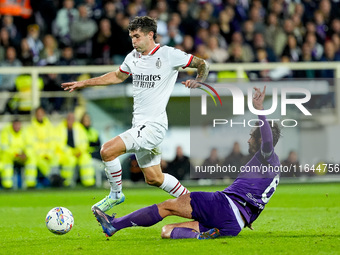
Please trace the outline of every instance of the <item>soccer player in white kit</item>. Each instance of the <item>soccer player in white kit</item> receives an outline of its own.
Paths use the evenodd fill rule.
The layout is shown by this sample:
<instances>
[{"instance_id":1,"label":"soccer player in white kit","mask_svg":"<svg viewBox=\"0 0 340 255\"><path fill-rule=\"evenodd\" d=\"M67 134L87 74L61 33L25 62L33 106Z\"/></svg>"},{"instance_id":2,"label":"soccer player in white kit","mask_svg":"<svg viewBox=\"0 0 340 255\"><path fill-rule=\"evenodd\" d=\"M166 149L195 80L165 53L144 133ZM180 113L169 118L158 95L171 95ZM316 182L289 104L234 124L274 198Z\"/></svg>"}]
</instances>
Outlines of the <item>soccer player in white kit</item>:
<instances>
[{"instance_id":1,"label":"soccer player in white kit","mask_svg":"<svg viewBox=\"0 0 340 255\"><path fill-rule=\"evenodd\" d=\"M101 76L82 81L62 83L62 87L70 92L84 87L117 84L132 76L134 105L133 112L132 128L108 141L101 147L101 156L105 166L105 172L111 187L110 194L94 205L104 212L125 201L125 197L122 191L122 169L118 157L125 153L135 153L139 165L143 172L146 183L161 188L174 197L178 197L189 192L174 176L162 172L160 165L161 157L159 146L164 138L168 125L166 107L178 75L178 69L188 67L197 68L197 75L195 79L182 82L188 88L200 87L200 83L206 79L209 71L208 63L202 59L172 47L164 46L155 43L157 26L156 21L148 16L134 18L129 25L129 34L132 40L134 50L127 55L122 65L115 71L107 73Z\"/></svg>"}]
</instances>

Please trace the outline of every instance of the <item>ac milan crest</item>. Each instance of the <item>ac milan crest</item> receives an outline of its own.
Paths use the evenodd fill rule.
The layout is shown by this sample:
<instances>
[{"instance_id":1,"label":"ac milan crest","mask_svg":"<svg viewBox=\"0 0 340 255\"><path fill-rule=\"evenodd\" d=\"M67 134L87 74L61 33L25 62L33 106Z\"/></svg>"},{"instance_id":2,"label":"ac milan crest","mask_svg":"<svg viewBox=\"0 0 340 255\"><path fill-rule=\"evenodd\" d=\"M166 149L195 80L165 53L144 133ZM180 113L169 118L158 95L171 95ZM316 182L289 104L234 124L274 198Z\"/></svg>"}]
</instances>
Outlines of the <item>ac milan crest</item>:
<instances>
[{"instance_id":1,"label":"ac milan crest","mask_svg":"<svg viewBox=\"0 0 340 255\"><path fill-rule=\"evenodd\" d=\"M160 58L158 58L156 62L156 66L159 70L162 64Z\"/></svg>"}]
</instances>

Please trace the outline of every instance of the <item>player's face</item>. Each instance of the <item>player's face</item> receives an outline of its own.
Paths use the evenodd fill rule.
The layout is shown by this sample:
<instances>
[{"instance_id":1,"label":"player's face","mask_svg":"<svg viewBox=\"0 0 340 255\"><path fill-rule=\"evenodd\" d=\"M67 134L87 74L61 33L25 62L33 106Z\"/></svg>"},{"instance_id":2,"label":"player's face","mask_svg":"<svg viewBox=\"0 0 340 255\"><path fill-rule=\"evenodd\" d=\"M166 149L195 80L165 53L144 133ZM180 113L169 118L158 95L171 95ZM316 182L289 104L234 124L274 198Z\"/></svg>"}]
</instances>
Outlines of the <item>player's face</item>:
<instances>
[{"instance_id":1,"label":"player's face","mask_svg":"<svg viewBox=\"0 0 340 255\"><path fill-rule=\"evenodd\" d=\"M250 137L248 141L249 149L248 147L248 152L251 154L255 154L260 148L260 141L258 141L253 134L252 132L250 135Z\"/></svg>"},{"instance_id":2,"label":"player's face","mask_svg":"<svg viewBox=\"0 0 340 255\"><path fill-rule=\"evenodd\" d=\"M139 29L137 30L128 32L132 40L132 44L133 46L136 50L144 55L148 54L151 49L150 50L152 40L153 34L152 32L146 33L146 34Z\"/></svg>"}]
</instances>

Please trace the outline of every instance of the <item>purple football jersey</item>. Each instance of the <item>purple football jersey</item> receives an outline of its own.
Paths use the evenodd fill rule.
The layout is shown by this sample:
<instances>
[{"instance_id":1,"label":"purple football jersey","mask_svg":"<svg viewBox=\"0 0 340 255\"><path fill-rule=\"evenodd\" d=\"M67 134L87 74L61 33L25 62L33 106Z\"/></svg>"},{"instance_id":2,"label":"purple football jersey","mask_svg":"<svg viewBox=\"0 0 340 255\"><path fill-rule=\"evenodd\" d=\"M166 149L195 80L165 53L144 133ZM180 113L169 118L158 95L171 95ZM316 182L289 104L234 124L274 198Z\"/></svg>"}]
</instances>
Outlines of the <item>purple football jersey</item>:
<instances>
[{"instance_id":1,"label":"purple football jersey","mask_svg":"<svg viewBox=\"0 0 340 255\"><path fill-rule=\"evenodd\" d=\"M229 196L235 203L249 225L251 223L257 218L264 208L273 194L279 182L280 170L280 161L276 153L274 152L272 134L270 127L264 116L259 116L260 120L264 121L264 125L260 128L262 141L261 148L245 166L241 167L241 171L236 180L229 186L223 192Z\"/></svg>"}]
</instances>

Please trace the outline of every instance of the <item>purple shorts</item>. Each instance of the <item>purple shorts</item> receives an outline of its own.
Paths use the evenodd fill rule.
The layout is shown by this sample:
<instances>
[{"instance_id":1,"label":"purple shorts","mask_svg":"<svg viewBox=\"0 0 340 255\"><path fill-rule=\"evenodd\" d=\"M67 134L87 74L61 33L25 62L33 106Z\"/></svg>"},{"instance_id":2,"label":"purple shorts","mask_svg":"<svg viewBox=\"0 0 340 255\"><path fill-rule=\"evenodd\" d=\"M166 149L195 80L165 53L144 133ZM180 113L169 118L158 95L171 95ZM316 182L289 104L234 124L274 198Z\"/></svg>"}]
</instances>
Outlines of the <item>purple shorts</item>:
<instances>
[{"instance_id":1,"label":"purple shorts","mask_svg":"<svg viewBox=\"0 0 340 255\"><path fill-rule=\"evenodd\" d=\"M200 232L204 232L210 229L215 228L219 229L222 236L237 236L242 229L239 224L229 202L224 193L219 191L215 192L190 192L192 211L192 218L199 222L199 228Z\"/></svg>"}]
</instances>

